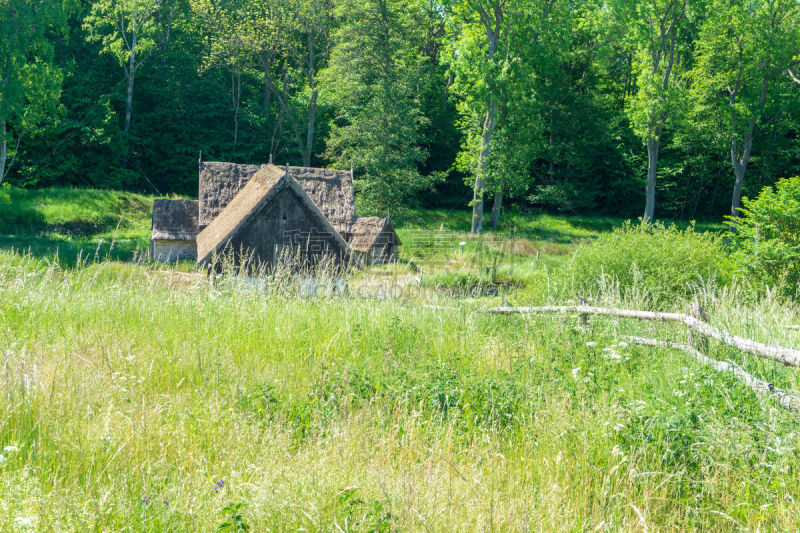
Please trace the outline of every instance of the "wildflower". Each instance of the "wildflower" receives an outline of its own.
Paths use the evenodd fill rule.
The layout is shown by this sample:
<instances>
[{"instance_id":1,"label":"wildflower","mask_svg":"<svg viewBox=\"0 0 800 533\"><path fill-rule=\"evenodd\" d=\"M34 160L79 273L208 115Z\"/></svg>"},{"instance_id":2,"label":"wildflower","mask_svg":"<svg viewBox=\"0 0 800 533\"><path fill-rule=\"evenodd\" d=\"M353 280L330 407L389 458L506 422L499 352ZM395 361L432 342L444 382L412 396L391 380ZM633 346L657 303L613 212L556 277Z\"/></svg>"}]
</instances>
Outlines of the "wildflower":
<instances>
[{"instance_id":1,"label":"wildflower","mask_svg":"<svg viewBox=\"0 0 800 533\"><path fill-rule=\"evenodd\" d=\"M581 368L579 367L575 367L577 368L573 368L571 372L574 379L578 380L578 374Z\"/></svg>"},{"instance_id":2,"label":"wildflower","mask_svg":"<svg viewBox=\"0 0 800 533\"><path fill-rule=\"evenodd\" d=\"M593 341L588 341L587 343L586 341L586 346L589 347L595 347L597 344L597 342Z\"/></svg>"},{"instance_id":3,"label":"wildflower","mask_svg":"<svg viewBox=\"0 0 800 533\"><path fill-rule=\"evenodd\" d=\"M30 518L21 516L15 518L15 522L18 528L22 529L26 529L34 527L33 526L32 520Z\"/></svg>"},{"instance_id":4,"label":"wildflower","mask_svg":"<svg viewBox=\"0 0 800 533\"><path fill-rule=\"evenodd\" d=\"M149 504L151 498L149 496L145 496L145 497L141 499L141 503L145 505Z\"/></svg>"},{"instance_id":5,"label":"wildflower","mask_svg":"<svg viewBox=\"0 0 800 533\"><path fill-rule=\"evenodd\" d=\"M217 493L218 493L221 488L223 488L225 483L224 480L220 480L215 483L214 492Z\"/></svg>"},{"instance_id":6,"label":"wildflower","mask_svg":"<svg viewBox=\"0 0 800 533\"><path fill-rule=\"evenodd\" d=\"M19 450L18 446L10 445L9 446L5 446L3 450L5 453L9 453L18 452Z\"/></svg>"},{"instance_id":7,"label":"wildflower","mask_svg":"<svg viewBox=\"0 0 800 533\"><path fill-rule=\"evenodd\" d=\"M7 460L5 456L2 454L0 454L0 466L4 466L7 464Z\"/></svg>"}]
</instances>

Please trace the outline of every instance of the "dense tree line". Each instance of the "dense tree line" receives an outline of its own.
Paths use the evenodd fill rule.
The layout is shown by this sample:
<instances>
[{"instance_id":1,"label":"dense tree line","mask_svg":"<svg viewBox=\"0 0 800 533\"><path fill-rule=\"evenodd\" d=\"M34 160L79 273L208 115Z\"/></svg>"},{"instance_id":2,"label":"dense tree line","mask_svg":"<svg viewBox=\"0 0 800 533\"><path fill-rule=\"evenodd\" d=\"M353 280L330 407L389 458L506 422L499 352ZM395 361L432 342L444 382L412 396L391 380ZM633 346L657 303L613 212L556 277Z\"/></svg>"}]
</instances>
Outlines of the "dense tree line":
<instances>
[{"instance_id":1,"label":"dense tree line","mask_svg":"<svg viewBox=\"0 0 800 533\"><path fill-rule=\"evenodd\" d=\"M361 199L378 212L413 203L473 207L473 231L481 231L484 210L497 225L503 207L690 218L736 214L741 198L797 172L800 87L796 68L800 51L800 11L792 0L185 0L7 0L0 4L0 179L21 186L68 185L195 193L197 159L353 167Z\"/></svg>"}]
</instances>

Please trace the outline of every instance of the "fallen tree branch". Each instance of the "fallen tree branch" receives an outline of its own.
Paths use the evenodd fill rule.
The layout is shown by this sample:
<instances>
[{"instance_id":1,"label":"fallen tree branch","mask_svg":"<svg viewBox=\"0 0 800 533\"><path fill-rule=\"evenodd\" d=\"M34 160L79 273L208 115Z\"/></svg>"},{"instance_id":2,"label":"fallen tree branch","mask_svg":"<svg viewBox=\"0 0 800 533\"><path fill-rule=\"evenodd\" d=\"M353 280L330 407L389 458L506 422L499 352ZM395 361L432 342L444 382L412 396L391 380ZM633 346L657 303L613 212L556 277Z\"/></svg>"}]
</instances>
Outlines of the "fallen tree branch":
<instances>
[{"instance_id":1,"label":"fallen tree branch","mask_svg":"<svg viewBox=\"0 0 800 533\"><path fill-rule=\"evenodd\" d=\"M706 322L686 314L678 313L668 313L583 306L570 306L514 307L497 307L488 309L488 313L505 314L559 313L571 313L615 316L625 318L682 323L706 336L712 337L741 351L764 358L774 360L788 366L800 367L800 350L767 344L736 336L724 330L712 326Z\"/></svg>"},{"instance_id":2,"label":"fallen tree branch","mask_svg":"<svg viewBox=\"0 0 800 533\"><path fill-rule=\"evenodd\" d=\"M774 396L781 406L791 411L800 413L800 398L785 389L779 388L770 383L755 377L733 363L720 361L711 358L688 345L654 339L631 336L620 336L625 340L636 344L677 349L692 355L700 362L720 372L727 372L731 373L741 380L744 384L756 393L764 393Z\"/></svg>"}]
</instances>

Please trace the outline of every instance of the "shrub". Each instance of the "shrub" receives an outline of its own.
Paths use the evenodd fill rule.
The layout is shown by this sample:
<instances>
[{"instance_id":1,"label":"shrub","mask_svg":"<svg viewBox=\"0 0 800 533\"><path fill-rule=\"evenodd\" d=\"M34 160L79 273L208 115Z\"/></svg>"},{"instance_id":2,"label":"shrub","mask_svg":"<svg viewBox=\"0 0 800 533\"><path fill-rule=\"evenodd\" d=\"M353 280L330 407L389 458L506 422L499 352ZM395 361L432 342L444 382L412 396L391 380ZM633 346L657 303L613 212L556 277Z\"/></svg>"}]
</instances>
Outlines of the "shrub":
<instances>
[{"instance_id":1,"label":"shrub","mask_svg":"<svg viewBox=\"0 0 800 533\"><path fill-rule=\"evenodd\" d=\"M662 304L678 297L689 297L697 287L711 284L726 285L732 281L735 266L723 247L719 236L711 233L696 232L693 226L685 230L660 224L641 226L628 222L610 234L603 235L590 243L579 247L572 259L561 271L563 289L582 295L596 295L609 287L617 288L621 296L645 295L655 304Z\"/></svg>"},{"instance_id":2,"label":"shrub","mask_svg":"<svg viewBox=\"0 0 800 533\"><path fill-rule=\"evenodd\" d=\"M733 239L736 246L734 257L740 268L756 281L781 289L785 292L797 296L800 283L800 177L778 180L775 187L765 187L755 200L744 199L739 218L729 218L735 233Z\"/></svg>"}]
</instances>

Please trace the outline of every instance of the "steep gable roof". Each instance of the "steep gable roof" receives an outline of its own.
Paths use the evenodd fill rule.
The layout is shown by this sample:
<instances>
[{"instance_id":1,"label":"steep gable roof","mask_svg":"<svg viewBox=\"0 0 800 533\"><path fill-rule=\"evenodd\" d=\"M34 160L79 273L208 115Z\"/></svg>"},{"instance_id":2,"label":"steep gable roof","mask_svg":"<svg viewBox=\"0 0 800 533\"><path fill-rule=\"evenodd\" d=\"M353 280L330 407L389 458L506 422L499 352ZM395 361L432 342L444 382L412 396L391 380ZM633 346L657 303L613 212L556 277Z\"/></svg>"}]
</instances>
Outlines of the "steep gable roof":
<instances>
[{"instance_id":1,"label":"steep gable roof","mask_svg":"<svg viewBox=\"0 0 800 533\"><path fill-rule=\"evenodd\" d=\"M153 203L152 222L152 240L194 240L198 232L198 202L189 200L154 199Z\"/></svg>"},{"instance_id":2,"label":"steep gable roof","mask_svg":"<svg viewBox=\"0 0 800 533\"><path fill-rule=\"evenodd\" d=\"M375 244L387 244L390 238L396 246L402 244L399 238L394 231L390 218L388 217L382 219L378 217L362 217L356 219L351 228L352 237L349 242L350 247L357 252L366 253L370 251ZM380 239L385 239L386 242L381 242Z\"/></svg>"},{"instance_id":3,"label":"steep gable roof","mask_svg":"<svg viewBox=\"0 0 800 533\"><path fill-rule=\"evenodd\" d=\"M308 195L303 187L295 181L287 170L273 165L265 165L251 177L247 183L210 224L197 235L198 264L206 264L213 254L222 250L251 219L264 206L271 202L281 191L290 188L321 225L320 230L328 233L344 252L349 250L347 244Z\"/></svg>"}]
</instances>

